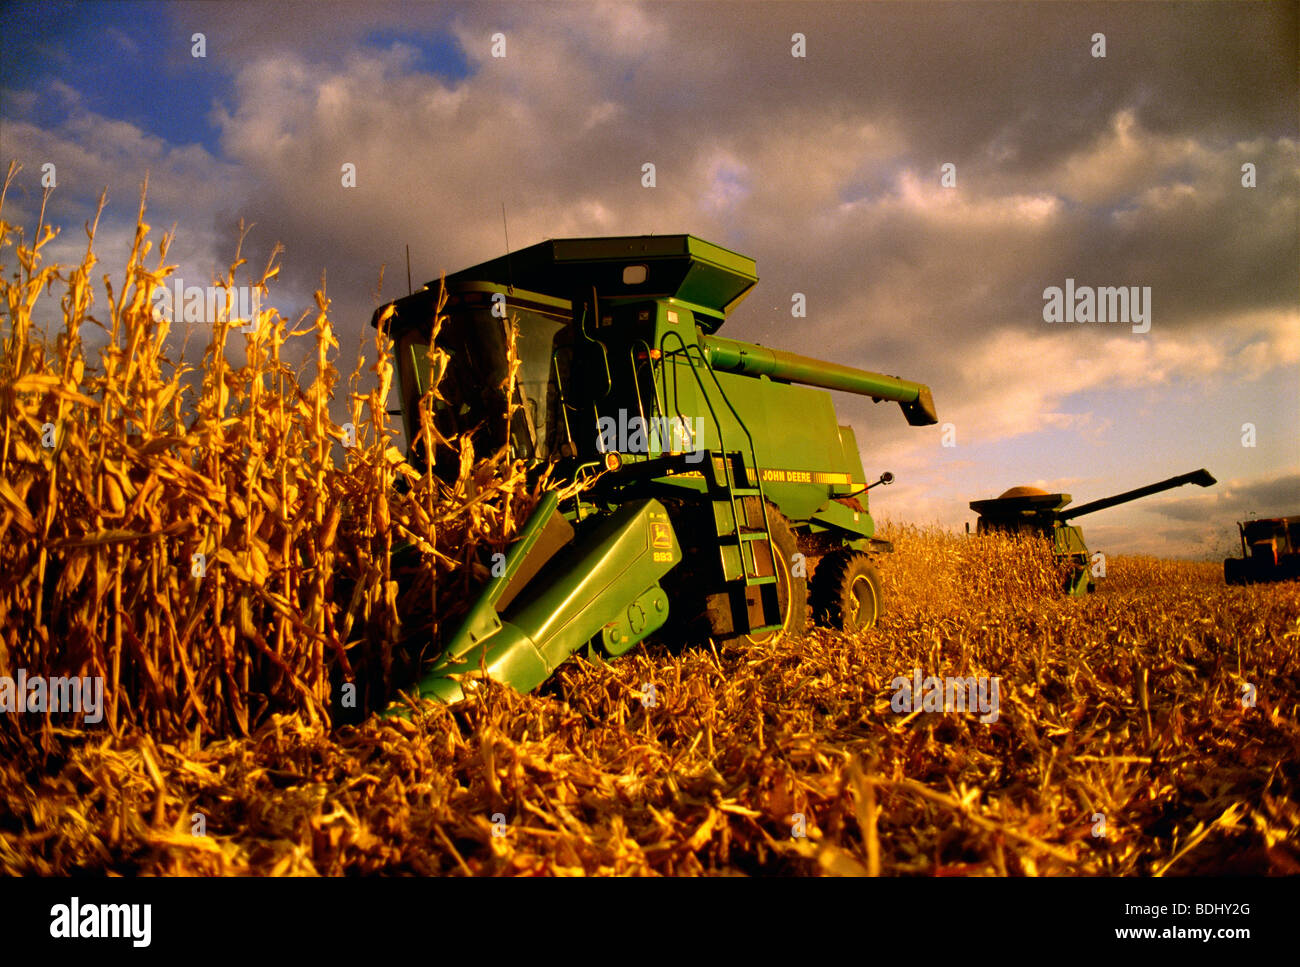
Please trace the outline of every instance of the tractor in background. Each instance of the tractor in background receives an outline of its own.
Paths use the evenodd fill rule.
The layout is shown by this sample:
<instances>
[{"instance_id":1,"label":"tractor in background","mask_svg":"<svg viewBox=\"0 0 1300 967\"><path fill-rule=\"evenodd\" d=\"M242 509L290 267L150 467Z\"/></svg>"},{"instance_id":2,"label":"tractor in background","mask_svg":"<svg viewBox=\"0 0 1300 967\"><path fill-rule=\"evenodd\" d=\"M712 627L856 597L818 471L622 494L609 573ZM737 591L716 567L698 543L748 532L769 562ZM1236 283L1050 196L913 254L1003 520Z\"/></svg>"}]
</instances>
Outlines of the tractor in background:
<instances>
[{"instance_id":1,"label":"tractor in background","mask_svg":"<svg viewBox=\"0 0 1300 967\"><path fill-rule=\"evenodd\" d=\"M1300 579L1300 515L1280 518L1261 518L1238 522L1243 558L1227 558L1224 562L1225 584L1232 585Z\"/></svg>"}]
</instances>

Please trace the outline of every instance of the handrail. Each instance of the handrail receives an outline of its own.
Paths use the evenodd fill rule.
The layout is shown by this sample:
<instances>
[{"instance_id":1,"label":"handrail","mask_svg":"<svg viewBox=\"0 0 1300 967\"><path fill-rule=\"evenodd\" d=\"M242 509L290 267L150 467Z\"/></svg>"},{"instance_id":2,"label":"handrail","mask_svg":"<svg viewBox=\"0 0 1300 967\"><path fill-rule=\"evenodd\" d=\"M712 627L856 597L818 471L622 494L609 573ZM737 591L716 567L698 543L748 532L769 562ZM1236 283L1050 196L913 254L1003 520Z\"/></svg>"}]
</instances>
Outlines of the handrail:
<instances>
[{"instance_id":1,"label":"handrail","mask_svg":"<svg viewBox=\"0 0 1300 967\"><path fill-rule=\"evenodd\" d=\"M551 354L551 364L554 372L560 405L559 410L563 420L566 440L570 445L574 444L571 428L568 417L568 410L572 409L577 413L577 408L569 405L564 388L557 356L561 350L566 349L572 354L572 346L555 346Z\"/></svg>"},{"instance_id":2,"label":"handrail","mask_svg":"<svg viewBox=\"0 0 1300 967\"><path fill-rule=\"evenodd\" d=\"M605 399L612 390L612 378L610 373L607 348L603 342L587 334L586 325L587 308L584 304L578 324L578 330L582 337L588 341L596 344L600 348L602 360L605 372L606 386L604 390L596 399Z\"/></svg>"},{"instance_id":3,"label":"handrail","mask_svg":"<svg viewBox=\"0 0 1300 967\"><path fill-rule=\"evenodd\" d=\"M659 414L662 414L667 420L668 406L666 387L661 401L658 381L655 375L654 358L653 353L657 351L644 338L636 338L630 345L630 351L634 353L638 345L646 350L653 393L653 399ZM679 407L674 406L673 414L679 421L690 441L693 452L699 449L699 443L687 417L682 413ZM633 370L634 384L640 408L642 397L640 383L636 372L635 359L633 354ZM668 452L672 453L670 437ZM643 407L640 411L644 422L644 412Z\"/></svg>"},{"instance_id":4,"label":"handrail","mask_svg":"<svg viewBox=\"0 0 1300 967\"><path fill-rule=\"evenodd\" d=\"M679 351L667 352L666 343L669 336L675 337L681 346L680 354L684 356L690 366L692 375L696 380L717 432L719 445L722 453L728 493L742 566L747 577L750 568L746 567L744 548L747 542L740 539L741 531L740 517L736 504L733 470L728 459L723 430L703 382L696 370L696 364L688 346L679 332L671 331L664 333L660 341L661 353L665 359L676 357ZM700 357L700 362L711 376L722 400L730 410L740 428L747 438L754 472L755 483L763 515L764 530L775 570L775 550L758 461L752 437L744 421L731 403L698 344L695 348ZM758 567L751 548L750 557L754 572L757 577Z\"/></svg>"},{"instance_id":5,"label":"handrail","mask_svg":"<svg viewBox=\"0 0 1300 967\"><path fill-rule=\"evenodd\" d=\"M631 342L628 349L628 355L631 366L635 398L637 402L638 411L643 427L647 426L635 356L635 348L638 342L645 346L647 350L647 358L649 362L649 345L642 339L636 339ZM647 435L647 456L649 456L649 439ZM653 366L651 362L651 377L653 385Z\"/></svg>"}]
</instances>

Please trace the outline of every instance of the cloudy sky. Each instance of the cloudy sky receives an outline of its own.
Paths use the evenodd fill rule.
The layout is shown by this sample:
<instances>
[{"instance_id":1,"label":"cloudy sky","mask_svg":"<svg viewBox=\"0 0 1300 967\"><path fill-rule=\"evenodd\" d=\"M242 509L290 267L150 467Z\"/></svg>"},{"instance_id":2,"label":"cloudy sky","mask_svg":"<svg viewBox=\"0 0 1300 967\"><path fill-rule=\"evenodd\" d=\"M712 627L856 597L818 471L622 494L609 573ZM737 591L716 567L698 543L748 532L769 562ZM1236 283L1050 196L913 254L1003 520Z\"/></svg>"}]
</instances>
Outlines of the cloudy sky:
<instances>
[{"instance_id":1,"label":"cloudy sky","mask_svg":"<svg viewBox=\"0 0 1300 967\"><path fill-rule=\"evenodd\" d=\"M1297 3L834 3L114 4L6 5L0 39L0 162L23 164L6 206L6 218L34 227L43 164L55 163L58 181L46 218L64 229L55 252L74 259L101 189L110 197L97 246L104 267L121 268L146 171L151 225L178 230L171 256L181 277L204 285L231 260L240 219L254 224L244 251L260 267L277 241L286 247L272 302L293 319L324 276L342 346L338 369L349 372L385 264L384 300L405 293L405 244L417 284L503 253L503 203L513 249L552 237L689 232L756 258L761 281L723 333L930 384L942 425L908 428L898 408L837 393L840 417L855 426L869 477L891 469L899 480L872 501L877 516L958 527L974 519L966 504L1022 483L1071 492L1078 503L1206 466L1219 486L1183 489L1091 517L1084 530L1094 550L1220 556L1235 538L1234 519L1300 512L1300 106ZM1044 321L1046 288L1074 286L1150 286L1150 324ZM807 318L791 317L794 292L806 294ZM356 187L343 187L342 165L356 165ZM656 186L642 186L644 163L656 165Z\"/></svg>"}]
</instances>

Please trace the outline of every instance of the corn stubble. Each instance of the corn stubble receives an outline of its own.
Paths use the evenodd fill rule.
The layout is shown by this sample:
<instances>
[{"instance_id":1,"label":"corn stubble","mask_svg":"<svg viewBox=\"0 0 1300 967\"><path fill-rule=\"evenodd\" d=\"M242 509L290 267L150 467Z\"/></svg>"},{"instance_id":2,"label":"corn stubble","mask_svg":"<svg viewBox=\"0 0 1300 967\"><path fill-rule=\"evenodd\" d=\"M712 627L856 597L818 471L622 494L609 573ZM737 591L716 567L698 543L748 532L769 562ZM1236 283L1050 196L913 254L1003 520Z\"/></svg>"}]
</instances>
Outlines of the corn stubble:
<instances>
[{"instance_id":1,"label":"corn stubble","mask_svg":"<svg viewBox=\"0 0 1300 967\"><path fill-rule=\"evenodd\" d=\"M11 714L0 716L0 870L8 874L545 874L1157 875L1300 872L1297 705L1300 585L1225 588L1216 565L1113 557L1099 594L1065 600L1046 544L1000 536L972 538L902 524L888 529L898 551L884 565L888 610L879 627L853 636L818 630L757 649L680 649L652 643L610 664L573 659L533 696L487 683L456 708L429 708L407 720L342 722L336 694L354 682L360 711L376 709L412 680L413 666L438 623L452 619L538 497L501 452L476 457L464 440L459 481L447 488L402 462L384 406L392 376L386 338L375 337L372 392L359 392L365 359L352 374L347 400L356 446L327 412L339 383L327 297L300 328L267 309L253 332L215 323L192 392L185 364L167 358L168 326L149 313L149 289L168 278L165 238L152 269L144 209L123 279L104 277L105 311L95 314L92 248L71 272L42 263L52 232L40 225L30 246L12 225L0 223L4 342L0 365L0 675L99 675L105 679L105 721L88 728L73 715ZM975 714L893 711L891 680L921 675L999 677L1000 716L986 725ZM39 299L61 290L62 332L44 337L31 322ZM284 362L285 343L301 337L315 349L303 373ZM108 345L89 363L81 339L85 325L104 328ZM275 278L274 256L257 283Z\"/></svg>"}]
</instances>

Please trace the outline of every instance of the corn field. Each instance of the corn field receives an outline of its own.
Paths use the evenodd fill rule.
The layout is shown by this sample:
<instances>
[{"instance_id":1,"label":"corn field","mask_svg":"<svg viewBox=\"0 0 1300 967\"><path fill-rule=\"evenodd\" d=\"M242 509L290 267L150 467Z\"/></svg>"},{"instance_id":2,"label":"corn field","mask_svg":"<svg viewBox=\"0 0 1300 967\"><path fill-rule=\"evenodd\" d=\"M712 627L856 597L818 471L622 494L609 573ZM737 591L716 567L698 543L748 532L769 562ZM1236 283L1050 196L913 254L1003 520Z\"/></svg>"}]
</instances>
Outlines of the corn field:
<instances>
[{"instance_id":1,"label":"corn field","mask_svg":"<svg viewBox=\"0 0 1300 967\"><path fill-rule=\"evenodd\" d=\"M463 475L449 494L402 462L385 409L393 374L389 342L376 333L373 391L358 394L365 354L350 379L348 426L333 424L327 411L341 380L330 359L338 346L323 292L309 324L293 328L273 309L247 327L219 318L198 367L202 382L191 399L184 381L192 368L167 358L168 322L152 312L152 293L169 275L164 238L152 269L144 206L123 278L103 277L105 311L95 312L92 244L81 265L66 273L40 256L55 232L43 226L29 247L3 222L3 250L19 271L3 282L7 331L2 351L4 431L0 449L0 629L0 665L42 675L94 675L105 679L105 728L115 736L134 726L159 735L245 735L275 712L293 713L309 724L328 724L331 691L343 681L359 684L363 706L382 704L394 675L394 645L410 632L427 634L433 618L435 580L452 591L474 577L466 559L478 544L505 544L516 514L531 506L520 475L491 457L477 462L466 440ZM39 298L61 286L64 327L56 336L34 333L31 316ZM311 342L309 372L295 372L281 357L292 338ZM102 329L108 338L96 361L85 358L83 329ZM405 548L410 573L393 573L396 548ZM279 269L270 263L255 282L262 292ZM229 362L233 341L243 341L244 366ZM32 727L6 718L0 728L27 735ZM222 285L230 288L244 262L237 257Z\"/></svg>"},{"instance_id":2,"label":"corn field","mask_svg":"<svg viewBox=\"0 0 1300 967\"><path fill-rule=\"evenodd\" d=\"M1045 542L894 524L887 532L897 550L884 565L886 614L875 628L852 636L816 629L756 649L681 648L653 641L611 664L576 657L531 696L490 684L456 707L429 707L408 720L372 716L411 683L436 623L454 615L541 494L502 453L477 455L460 439L460 477L451 487L405 464L385 407L393 375L389 340L378 331L345 384L332 364L338 347L326 294L298 325L265 308L253 325L219 319L196 366L170 358L169 324L152 312L152 292L169 278L168 237L154 249L143 203L126 269L95 278L92 225L81 265L45 264L54 230L41 223L31 238L6 221L0 193L0 426L0 675L102 677L103 722L49 712L0 715L0 871L9 874L545 874L1184 875L1214 873L1300 873L1300 662L1300 585L1226 588L1216 564L1113 557L1100 591L1083 601L1059 596L1060 574ZM993 721L958 712L896 711L894 681L914 674L997 679L1001 706ZM306 340L312 351L302 372L284 361L290 340ZM32 320L54 298L62 328L41 333ZM262 292L279 271L275 255L254 280ZM344 425L328 415L339 393L348 407ZM232 288L245 261L237 254L222 285ZM355 714L338 696L355 688ZM83 337L99 330L92 359Z\"/></svg>"}]
</instances>

